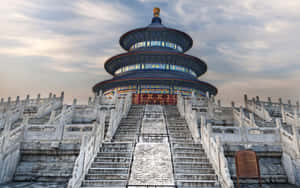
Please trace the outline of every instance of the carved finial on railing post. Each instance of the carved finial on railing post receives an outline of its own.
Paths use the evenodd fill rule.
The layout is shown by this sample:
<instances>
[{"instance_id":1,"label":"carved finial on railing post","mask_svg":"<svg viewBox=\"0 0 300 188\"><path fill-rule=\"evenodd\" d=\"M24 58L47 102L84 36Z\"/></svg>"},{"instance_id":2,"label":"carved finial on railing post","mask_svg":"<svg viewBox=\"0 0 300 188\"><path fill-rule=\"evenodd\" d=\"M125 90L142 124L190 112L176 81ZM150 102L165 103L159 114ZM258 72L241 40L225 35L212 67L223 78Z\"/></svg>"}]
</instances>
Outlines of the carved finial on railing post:
<instances>
[{"instance_id":1,"label":"carved finial on railing post","mask_svg":"<svg viewBox=\"0 0 300 188\"><path fill-rule=\"evenodd\" d=\"M37 96L37 100L36 101L38 105L40 102L40 96L41 98L40 92Z\"/></svg>"},{"instance_id":2,"label":"carved finial on railing post","mask_svg":"<svg viewBox=\"0 0 300 188\"><path fill-rule=\"evenodd\" d=\"M92 97L89 97L88 100L88 105L91 105L92 103Z\"/></svg>"},{"instance_id":3,"label":"carved finial on railing post","mask_svg":"<svg viewBox=\"0 0 300 188\"><path fill-rule=\"evenodd\" d=\"M292 106L291 101L292 100L288 99L288 106L291 107Z\"/></svg>"},{"instance_id":4,"label":"carved finial on railing post","mask_svg":"<svg viewBox=\"0 0 300 188\"><path fill-rule=\"evenodd\" d=\"M11 97L8 97L8 99L7 104L10 105L11 101Z\"/></svg>"},{"instance_id":5,"label":"carved finial on railing post","mask_svg":"<svg viewBox=\"0 0 300 188\"><path fill-rule=\"evenodd\" d=\"M256 96L256 101L258 105L260 103L260 99L259 96Z\"/></svg>"},{"instance_id":6,"label":"carved finial on railing post","mask_svg":"<svg viewBox=\"0 0 300 188\"><path fill-rule=\"evenodd\" d=\"M269 106L270 104L271 106L272 102L271 97L268 97Z\"/></svg>"},{"instance_id":7,"label":"carved finial on railing post","mask_svg":"<svg viewBox=\"0 0 300 188\"><path fill-rule=\"evenodd\" d=\"M64 91L62 91L61 94L60 98L63 103L64 100Z\"/></svg>"},{"instance_id":8,"label":"carved finial on railing post","mask_svg":"<svg viewBox=\"0 0 300 188\"><path fill-rule=\"evenodd\" d=\"M245 126L244 121L244 115L245 117L244 112L242 106L240 106L240 118L239 116L240 120L240 127Z\"/></svg>"},{"instance_id":9,"label":"carved finial on railing post","mask_svg":"<svg viewBox=\"0 0 300 188\"><path fill-rule=\"evenodd\" d=\"M29 93L26 97L25 104L29 104L30 97Z\"/></svg>"},{"instance_id":10,"label":"carved finial on railing post","mask_svg":"<svg viewBox=\"0 0 300 188\"><path fill-rule=\"evenodd\" d=\"M296 107L298 114L299 112L300 109L299 108L299 101L296 101Z\"/></svg>"},{"instance_id":11,"label":"carved finial on railing post","mask_svg":"<svg viewBox=\"0 0 300 188\"><path fill-rule=\"evenodd\" d=\"M99 90L99 96L103 96L103 91L101 90Z\"/></svg>"},{"instance_id":12,"label":"carved finial on railing post","mask_svg":"<svg viewBox=\"0 0 300 188\"><path fill-rule=\"evenodd\" d=\"M50 91L49 96L48 98L51 99L52 97L52 93Z\"/></svg>"},{"instance_id":13,"label":"carved finial on railing post","mask_svg":"<svg viewBox=\"0 0 300 188\"><path fill-rule=\"evenodd\" d=\"M244 94L244 105L247 110L248 108L248 98L247 94Z\"/></svg>"},{"instance_id":14,"label":"carved finial on railing post","mask_svg":"<svg viewBox=\"0 0 300 188\"><path fill-rule=\"evenodd\" d=\"M220 98L217 102L219 108L221 108L221 101Z\"/></svg>"},{"instance_id":15,"label":"carved finial on railing post","mask_svg":"<svg viewBox=\"0 0 300 188\"><path fill-rule=\"evenodd\" d=\"M2 106L4 102L4 98L1 98L0 106L1 104Z\"/></svg>"},{"instance_id":16,"label":"carved finial on railing post","mask_svg":"<svg viewBox=\"0 0 300 188\"><path fill-rule=\"evenodd\" d=\"M56 99L56 94L55 95L54 93L53 98Z\"/></svg>"},{"instance_id":17,"label":"carved finial on railing post","mask_svg":"<svg viewBox=\"0 0 300 188\"><path fill-rule=\"evenodd\" d=\"M286 122L286 116L284 106L281 102L281 107L282 121L285 122Z\"/></svg>"},{"instance_id":18,"label":"carved finial on railing post","mask_svg":"<svg viewBox=\"0 0 300 188\"><path fill-rule=\"evenodd\" d=\"M72 106L75 106L77 103L77 99L75 98L74 97Z\"/></svg>"},{"instance_id":19,"label":"carved finial on railing post","mask_svg":"<svg viewBox=\"0 0 300 188\"><path fill-rule=\"evenodd\" d=\"M16 98L16 104L19 104L20 100L20 97L18 95Z\"/></svg>"},{"instance_id":20,"label":"carved finial on railing post","mask_svg":"<svg viewBox=\"0 0 300 188\"><path fill-rule=\"evenodd\" d=\"M278 100L280 105L282 105L282 98L279 98Z\"/></svg>"},{"instance_id":21,"label":"carved finial on railing post","mask_svg":"<svg viewBox=\"0 0 300 188\"><path fill-rule=\"evenodd\" d=\"M235 108L235 102L233 100L231 103L232 108Z\"/></svg>"}]
</instances>

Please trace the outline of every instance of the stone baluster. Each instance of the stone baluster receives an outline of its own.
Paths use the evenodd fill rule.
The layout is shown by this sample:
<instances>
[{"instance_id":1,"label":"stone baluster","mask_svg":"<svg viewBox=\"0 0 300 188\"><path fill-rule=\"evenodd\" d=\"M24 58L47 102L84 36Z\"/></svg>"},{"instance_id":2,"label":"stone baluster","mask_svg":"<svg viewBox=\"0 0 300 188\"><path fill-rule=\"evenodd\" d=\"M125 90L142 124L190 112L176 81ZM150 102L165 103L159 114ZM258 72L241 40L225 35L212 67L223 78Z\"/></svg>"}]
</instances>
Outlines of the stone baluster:
<instances>
[{"instance_id":1,"label":"stone baluster","mask_svg":"<svg viewBox=\"0 0 300 188\"><path fill-rule=\"evenodd\" d=\"M243 126L245 126L244 119L245 116L244 113L242 106L240 108L240 118L239 116L240 121L239 119L240 127Z\"/></svg>"},{"instance_id":2,"label":"stone baluster","mask_svg":"<svg viewBox=\"0 0 300 188\"><path fill-rule=\"evenodd\" d=\"M245 93L244 98L244 105L247 110L248 108L248 97Z\"/></svg>"},{"instance_id":3,"label":"stone baluster","mask_svg":"<svg viewBox=\"0 0 300 188\"><path fill-rule=\"evenodd\" d=\"M296 109L299 114L300 109L299 108L299 101L296 101Z\"/></svg>"},{"instance_id":4,"label":"stone baluster","mask_svg":"<svg viewBox=\"0 0 300 188\"><path fill-rule=\"evenodd\" d=\"M282 128L281 119L280 118L276 118L275 120L276 124L276 127L279 135L280 143L282 140L281 130Z\"/></svg>"},{"instance_id":5,"label":"stone baluster","mask_svg":"<svg viewBox=\"0 0 300 188\"><path fill-rule=\"evenodd\" d=\"M255 114L251 113L249 114L251 123L251 127L256 127L255 122L254 115Z\"/></svg>"},{"instance_id":6,"label":"stone baluster","mask_svg":"<svg viewBox=\"0 0 300 188\"><path fill-rule=\"evenodd\" d=\"M282 120L284 122L286 122L286 116L284 107L282 103L281 102L281 106Z\"/></svg>"},{"instance_id":7,"label":"stone baluster","mask_svg":"<svg viewBox=\"0 0 300 188\"><path fill-rule=\"evenodd\" d=\"M218 100L217 103L219 108L221 108L221 100Z\"/></svg>"},{"instance_id":8,"label":"stone baluster","mask_svg":"<svg viewBox=\"0 0 300 188\"><path fill-rule=\"evenodd\" d=\"M52 124L54 123L56 113L54 109L51 113L49 120L50 121L47 123Z\"/></svg>"},{"instance_id":9,"label":"stone baluster","mask_svg":"<svg viewBox=\"0 0 300 188\"><path fill-rule=\"evenodd\" d=\"M4 98L1 98L0 106L1 104L2 106L4 102Z\"/></svg>"},{"instance_id":10,"label":"stone baluster","mask_svg":"<svg viewBox=\"0 0 300 188\"><path fill-rule=\"evenodd\" d=\"M292 124L292 129L294 134L293 135L293 141L296 148L295 147L297 155L299 156L300 154L300 148L298 140L299 139L298 124L298 114L297 114L295 109L294 118L295 120L293 126Z\"/></svg>"}]
</instances>

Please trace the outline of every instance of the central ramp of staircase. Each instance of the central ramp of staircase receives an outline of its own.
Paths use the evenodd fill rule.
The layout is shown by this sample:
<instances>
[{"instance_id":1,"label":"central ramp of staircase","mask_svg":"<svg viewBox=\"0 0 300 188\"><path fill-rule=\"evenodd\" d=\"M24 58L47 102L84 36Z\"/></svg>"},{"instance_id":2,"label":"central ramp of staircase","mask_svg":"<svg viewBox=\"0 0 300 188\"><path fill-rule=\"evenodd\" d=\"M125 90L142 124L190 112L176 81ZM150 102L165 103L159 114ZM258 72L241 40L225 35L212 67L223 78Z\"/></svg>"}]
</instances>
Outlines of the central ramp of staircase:
<instances>
[{"instance_id":1,"label":"central ramp of staircase","mask_svg":"<svg viewBox=\"0 0 300 188\"><path fill-rule=\"evenodd\" d=\"M136 146L134 156L130 178L128 187L161 187L166 186L171 187L175 187L173 175L173 171L172 164L170 147L167 132L163 109L163 107L159 105L146 105L143 117L141 130L139 136L139 141Z\"/></svg>"}]
</instances>

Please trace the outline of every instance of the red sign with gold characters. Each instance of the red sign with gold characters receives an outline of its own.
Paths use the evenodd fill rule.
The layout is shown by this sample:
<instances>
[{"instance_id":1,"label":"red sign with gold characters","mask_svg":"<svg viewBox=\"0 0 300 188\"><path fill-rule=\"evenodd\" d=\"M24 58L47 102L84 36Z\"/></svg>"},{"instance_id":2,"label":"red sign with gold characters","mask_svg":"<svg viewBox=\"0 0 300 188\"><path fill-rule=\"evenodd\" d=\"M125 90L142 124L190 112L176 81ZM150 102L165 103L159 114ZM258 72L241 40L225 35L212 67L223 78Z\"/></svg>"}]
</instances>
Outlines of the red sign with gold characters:
<instances>
[{"instance_id":1,"label":"red sign with gold characters","mask_svg":"<svg viewBox=\"0 0 300 188\"><path fill-rule=\"evenodd\" d=\"M176 105L177 103L177 95L167 94L133 94L132 97L132 103L135 104L152 104L169 105Z\"/></svg>"},{"instance_id":2,"label":"red sign with gold characters","mask_svg":"<svg viewBox=\"0 0 300 188\"><path fill-rule=\"evenodd\" d=\"M259 161L257 157L255 152L250 150L244 150L236 152L235 157L236 170L237 182L237 187L239 187L239 179L242 178L248 179L251 178L257 178L261 188L261 181L259 165Z\"/></svg>"}]
</instances>

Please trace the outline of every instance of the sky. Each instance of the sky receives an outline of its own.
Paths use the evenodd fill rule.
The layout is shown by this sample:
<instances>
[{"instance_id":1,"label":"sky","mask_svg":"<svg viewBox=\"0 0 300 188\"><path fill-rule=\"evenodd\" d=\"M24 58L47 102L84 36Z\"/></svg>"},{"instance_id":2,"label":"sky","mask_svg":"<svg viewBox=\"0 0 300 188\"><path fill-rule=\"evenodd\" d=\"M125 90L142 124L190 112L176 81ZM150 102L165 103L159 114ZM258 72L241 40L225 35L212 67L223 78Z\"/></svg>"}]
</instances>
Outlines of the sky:
<instances>
[{"instance_id":1,"label":"sky","mask_svg":"<svg viewBox=\"0 0 300 188\"><path fill-rule=\"evenodd\" d=\"M189 34L194 40L193 48L186 53L204 59L208 66L208 72L199 78L212 84L218 88L218 98L228 105L232 100L241 102L244 94L248 94L249 98L257 96L265 100L269 95L275 102L280 97L294 101L300 99L300 10L300 0L294 0L221 0L76 0L10 0L0 4L0 20L1 24L0 35L0 97L7 99L8 96L25 98L26 93L35 98L38 93L45 97L51 92L58 94L64 90L66 102L71 102L73 98L77 98L80 103L86 103L89 96L94 96L91 89L96 83L112 77L104 70L104 61L113 56L125 52L119 45L119 37L124 33L132 29L146 26L151 23L153 7L160 7L162 21L165 26L181 30Z\"/></svg>"}]
</instances>

